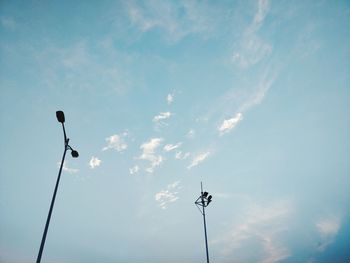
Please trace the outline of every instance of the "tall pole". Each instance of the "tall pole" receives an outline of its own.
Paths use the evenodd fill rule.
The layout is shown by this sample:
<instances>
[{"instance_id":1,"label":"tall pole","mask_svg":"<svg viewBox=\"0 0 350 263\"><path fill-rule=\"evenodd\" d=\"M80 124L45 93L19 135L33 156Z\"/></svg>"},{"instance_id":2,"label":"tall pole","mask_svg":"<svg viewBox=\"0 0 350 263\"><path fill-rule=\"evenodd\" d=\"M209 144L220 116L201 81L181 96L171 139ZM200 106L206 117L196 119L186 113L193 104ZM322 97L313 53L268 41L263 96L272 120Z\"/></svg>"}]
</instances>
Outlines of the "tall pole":
<instances>
[{"instance_id":1,"label":"tall pole","mask_svg":"<svg viewBox=\"0 0 350 263\"><path fill-rule=\"evenodd\" d=\"M64 124L65 120L65 117L63 111L56 111L56 115L57 119L62 125L64 136L64 150L61 162L57 179L53 195L51 202L50 207L45 226L42 238L40 247L37 258L36 263L40 263L41 261L43 251L45 244L47 234L53 209L59 184L63 167L66 154L67 150L71 150L71 154L73 158L77 158L80 154L69 145L69 138L67 138Z\"/></svg>"},{"instance_id":2,"label":"tall pole","mask_svg":"<svg viewBox=\"0 0 350 263\"><path fill-rule=\"evenodd\" d=\"M206 252L207 263L209 263L209 254L208 250L207 233L206 226L205 209L205 201L203 196L203 192L202 181L201 183L201 198L202 206L202 210L204 225L205 238Z\"/></svg>"},{"instance_id":3,"label":"tall pole","mask_svg":"<svg viewBox=\"0 0 350 263\"><path fill-rule=\"evenodd\" d=\"M65 137L65 147L59 171L58 176L55 187L49 211L46 222L44 231L41 242L40 249L38 254L36 263L40 263L41 261L42 254L45 244L47 233L49 226L52 213L54 205L58 187L60 180L62 170L65 158L66 153L67 151L67 147L69 139L66 139Z\"/></svg>"},{"instance_id":4,"label":"tall pole","mask_svg":"<svg viewBox=\"0 0 350 263\"><path fill-rule=\"evenodd\" d=\"M206 222L205 211L205 207L207 207L212 200L212 196L210 194L208 197L208 192L203 192L203 186L201 181L201 195L197 199L195 202L195 204L199 210L203 217L204 229L205 237L206 255L207 263L209 263L209 257L208 244L207 235ZM203 208L200 208L201 207Z\"/></svg>"}]
</instances>

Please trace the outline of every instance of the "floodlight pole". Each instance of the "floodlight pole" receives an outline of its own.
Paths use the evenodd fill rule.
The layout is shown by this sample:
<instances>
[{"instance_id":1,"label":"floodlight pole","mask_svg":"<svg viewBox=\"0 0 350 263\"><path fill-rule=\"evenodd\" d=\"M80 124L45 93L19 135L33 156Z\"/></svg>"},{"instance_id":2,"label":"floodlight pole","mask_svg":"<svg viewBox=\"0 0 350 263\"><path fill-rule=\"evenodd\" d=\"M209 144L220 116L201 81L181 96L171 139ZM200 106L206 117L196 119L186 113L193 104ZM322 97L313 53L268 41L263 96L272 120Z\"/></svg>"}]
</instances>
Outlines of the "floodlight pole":
<instances>
[{"instance_id":1,"label":"floodlight pole","mask_svg":"<svg viewBox=\"0 0 350 263\"><path fill-rule=\"evenodd\" d=\"M62 124L64 136L64 150L61 162L57 179L53 195L51 202L49 211L46 222L45 227L43 234L39 251L37 258L36 263L40 263L41 261L42 254L45 244L47 233L49 226L52 213L58 188L64 163L65 158L67 150L73 150L69 145L69 138L67 138L63 121L61 122Z\"/></svg>"},{"instance_id":2,"label":"floodlight pole","mask_svg":"<svg viewBox=\"0 0 350 263\"><path fill-rule=\"evenodd\" d=\"M201 197L203 216L204 225L205 239L206 251L207 263L209 263L209 254L208 250L207 233L206 226L205 209L205 205L203 196L203 192L202 181L201 184Z\"/></svg>"},{"instance_id":3,"label":"floodlight pole","mask_svg":"<svg viewBox=\"0 0 350 263\"><path fill-rule=\"evenodd\" d=\"M205 207L207 207L211 201L212 197L211 194L208 198L208 192L203 192L203 188L202 183L201 181L201 193L200 198L199 196L195 202L195 203L201 213L203 217L204 229L205 237L206 255L207 263L209 263L209 255L208 246L207 235L206 222L205 211ZM199 206L203 207L200 210Z\"/></svg>"}]
</instances>

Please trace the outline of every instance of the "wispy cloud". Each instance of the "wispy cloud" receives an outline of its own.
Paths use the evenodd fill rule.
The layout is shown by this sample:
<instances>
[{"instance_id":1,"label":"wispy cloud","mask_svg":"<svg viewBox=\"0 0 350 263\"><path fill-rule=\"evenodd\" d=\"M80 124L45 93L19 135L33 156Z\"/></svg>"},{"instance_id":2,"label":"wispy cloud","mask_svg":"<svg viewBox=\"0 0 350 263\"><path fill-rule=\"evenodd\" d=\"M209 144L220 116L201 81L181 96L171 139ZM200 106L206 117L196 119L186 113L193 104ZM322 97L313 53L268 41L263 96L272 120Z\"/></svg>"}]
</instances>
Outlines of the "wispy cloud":
<instances>
[{"instance_id":1,"label":"wispy cloud","mask_svg":"<svg viewBox=\"0 0 350 263\"><path fill-rule=\"evenodd\" d=\"M157 122L157 123L169 118L172 116L171 112L162 112L158 115L157 115L153 118L153 122Z\"/></svg>"},{"instance_id":2,"label":"wispy cloud","mask_svg":"<svg viewBox=\"0 0 350 263\"><path fill-rule=\"evenodd\" d=\"M100 165L102 161L96 157L92 156L92 157L89 162L89 165L91 169L93 169L99 166L100 166Z\"/></svg>"},{"instance_id":3,"label":"wispy cloud","mask_svg":"<svg viewBox=\"0 0 350 263\"><path fill-rule=\"evenodd\" d=\"M67 165L67 161L66 160L63 164L62 170L66 172L71 174L78 173L79 171L79 169L73 168L68 167ZM61 164L61 162L58 162L57 165L59 168Z\"/></svg>"},{"instance_id":4,"label":"wispy cloud","mask_svg":"<svg viewBox=\"0 0 350 263\"><path fill-rule=\"evenodd\" d=\"M256 64L270 54L272 50L272 46L260 38L257 33L264 22L269 10L269 0L259 0L258 3L256 12L249 27L245 31L241 40L240 46L237 50L232 57L233 62L237 64L240 68L246 68Z\"/></svg>"},{"instance_id":5,"label":"wispy cloud","mask_svg":"<svg viewBox=\"0 0 350 263\"><path fill-rule=\"evenodd\" d=\"M167 144L163 147L164 151L169 152L178 148L182 145L182 142L180 142L176 144Z\"/></svg>"},{"instance_id":6,"label":"wispy cloud","mask_svg":"<svg viewBox=\"0 0 350 263\"><path fill-rule=\"evenodd\" d=\"M215 10L216 6L209 6L206 2L188 1L166 1L156 0L154 1L145 1L141 2L131 1L127 1L127 8L128 16L132 24L143 33L145 33L154 29L159 29L166 35L169 40L178 41L189 34L204 33L207 37L212 30L214 24L211 18L213 16L212 12Z\"/></svg>"},{"instance_id":7,"label":"wispy cloud","mask_svg":"<svg viewBox=\"0 0 350 263\"><path fill-rule=\"evenodd\" d=\"M229 119L225 119L218 129L220 133L220 135L222 135L232 130L243 118L243 117L242 113L237 113L235 116Z\"/></svg>"},{"instance_id":8,"label":"wispy cloud","mask_svg":"<svg viewBox=\"0 0 350 263\"><path fill-rule=\"evenodd\" d=\"M260 30L264 25L266 18L269 14L270 6L269 0L258 0L256 3L256 9L250 23L244 29L237 42L235 40L234 52L232 59L233 64L237 65L243 74L248 74L247 69L264 61L267 64L262 68L257 67L256 78L246 81L244 77L241 78L243 84L238 88L231 89L221 97L215 103L201 119L209 119L219 113L220 126L217 128L220 135L230 132L241 120L246 111L259 104L263 101L267 93L274 82L278 73L278 63L272 64L271 55L273 48L270 44L259 36Z\"/></svg>"},{"instance_id":9,"label":"wispy cloud","mask_svg":"<svg viewBox=\"0 0 350 263\"><path fill-rule=\"evenodd\" d=\"M196 166L203 162L205 160L209 157L210 153L209 151L205 152L199 154L194 157L191 163L187 168L187 169L191 169L191 168Z\"/></svg>"},{"instance_id":10,"label":"wispy cloud","mask_svg":"<svg viewBox=\"0 0 350 263\"><path fill-rule=\"evenodd\" d=\"M155 200L159 203L159 207L163 208L161 209L166 209L170 203L172 203L179 199L178 194L179 189L181 189L180 185L180 181L175 181L167 186L166 189L162 190L159 192L155 194Z\"/></svg>"},{"instance_id":11,"label":"wispy cloud","mask_svg":"<svg viewBox=\"0 0 350 263\"><path fill-rule=\"evenodd\" d=\"M109 149L113 149L119 151L117 152L121 152L127 149L128 146L124 140L124 139L127 135L127 132L124 132L124 133L120 135L116 134L106 138L107 144L107 146L103 147L102 151L108 150Z\"/></svg>"},{"instance_id":12,"label":"wispy cloud","mask_svg":"<svg viewBox=\"0 0 350 263\"><path fill-rule=\"evenodd\" d=\"M172 116L172 113L170 112L162 112L157 115L153 117L153 121L155 124L155 129L157 130L163 127L168 125L169 124L165 121L168 119Z\"/></svg>"},{"instance_id":13,"label":"wispy cloud","mask_svg":"<svg viewBox=\"0 0 350 263\"><path fill-rule=\"evenodd\" d=\"M169 105L173 103L174 99L174 95L172 94L168 94L166 99L168 104Z\"/></svg>"},{"instance_id":14,"label":"wispy cloud","mask_svg":"<svg viewBox=\"0 0 350 263\"><path fill-rule=\"evenodd\" d=\"M190 152L183 153L182 151L179 151L175 153L175 159L183 160L187 159L190 155Z\"/></svg>"},{"instance_id":15,"label":"wispy cloud","mask_svg":"<svg viewBox=\"0 0 350 263\"><path fill-rule=\"evenodd\" d=\"M287 230L284 224L293 209L293 207L289 201L278 201L267 205L249 204L247 211L243 215L243 222L235 225L223 235L211 242L214 245L220 246L221 252L222 262L232 262L232 258L237 255L236 251L241 251L240 256L240 261L245 262L251 262L251 253L247 254L243 253L245 247L249 247L258 245L262 248L264 253L256 262L267 263L273 263L278 262L290 256L290 252L283 244L280 240L281 235Z\"/></svg>"},{"instance_id":16,"label":"wispy cloud","mask_svg":"<svg viewBox=\"0 0 350 263\"><path fill-rule=\"evenodd\" d=\"M276 79L277 71L271 73L269 69L267 69L262 75L260 78L259 82L256 87L254 91L240 104L239 110L240 112L244 112L261 103L265 97L267 92L268 92L275 80Z\"/></svg>"},{"instance_id":17,"label":"wispy cloud","mask_svg":"<svg viewBox=\"0 0 350 263\"><path fill-rule=\"evenodd\" d=\"M195 137L195 133L196 134L194 129L191 129L187 132L186 137L191 139Z\"/></svg>"},{"instance_id":18,"label":"wispy cloud","mask_svg":"<svg viewBox=\"0 0 350 263\"><path fill-rule=\"evenodd\" d=\"M232 116L230 118L220 119L220 125L217 129L220 136L221 135L231 132L238 123L243 120L243 116L245 116L247 111L263 102L264 99L271 88L277 77L279 72L279 67L275 68L271 66L268 66L259 73L257 79L253 81L247 85L239 89L230 89L218 99L216 104L210 110L207 115L211 117L216 115L218 113L223 114L221 115Z\"/></svg>"},{"instance_id":19,"label":"wispy cloud","mask_svg":"<svg viewBox=\"0 0 350 263\"><path fill-rule=\"evenodd\" d=\"M316 227L319 234L321 238L321 240L317 248L317 250L322 251L324 251L328 246L334 242L336 236L340 229L341 225L341 220L339 216L333 216L331 217L323 218L319 220L316 224Z\"/></svg>"},{"instance_id":20,"label":"wispy cloud","mask_svg":"<svg viewBox=\"0 0 350 263\"><path fill-rule=\"evenodd\" d=\"M152 138L147 142L143 143L140 147L143 151L139 159L144 160L146 160L150 162L150 167L146 168L146 172L153 173L155 168L155 167L159 166L163 161L164 160L162 156L158 154L156 154L156 149L159 147L163 140L162 138Z\"/></svg>"},{"instance_id":21,"label":"wispy cloud","mask_svg":"<svg viewBox=\"0 0 350 263\"><path fill-rule=\"evenodd\" d=\"M137 174L138 173L140 169L138 165L137 165L133 166L133 167L129 169L129 173L132 175Z\"/></svg>"}]
</instances>

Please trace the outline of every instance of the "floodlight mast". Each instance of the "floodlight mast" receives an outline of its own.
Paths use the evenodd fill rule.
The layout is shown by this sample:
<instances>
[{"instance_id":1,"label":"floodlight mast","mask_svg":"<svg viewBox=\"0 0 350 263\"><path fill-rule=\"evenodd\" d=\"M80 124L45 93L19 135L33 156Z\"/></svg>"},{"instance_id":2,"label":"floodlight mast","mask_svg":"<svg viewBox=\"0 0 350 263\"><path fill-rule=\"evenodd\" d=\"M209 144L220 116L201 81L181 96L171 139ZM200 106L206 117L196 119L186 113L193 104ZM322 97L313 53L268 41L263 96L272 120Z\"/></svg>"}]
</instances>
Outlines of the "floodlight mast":
<instances>
[{"instance_id":1,"label":"floodlight mast","mask_svg":"<svg viewBox=\"0 0 350 263\"><path fill-rule=\"evenodd\" d=\"M60 180L61 175L67 150L71 150L71 153L73 158L77 158L79 155L77 151L72 148L69 144L69 138L67 138L64 124L65 120L65 117L63 111L57 111L56 114L57 119L62 125L64 136L64 151L60 166L58 175L53 195L51 202L49 211L46 222L44 231L41 242L40 248L38 254L36 263L40 263L43 251L45 244L47 233L49 226L52 213L54 205L58 187Z\"/></svg>"},{"instance_id":2,"label":"floodlight mast","mask_svg":"<svg viewBox=\"0 0 350 263\"><path fill-rule=\"evenodd\" d=\"M210 194L208 197L208 192L203 192L203 188L202 183L201 181L201 195L197 199L195 202L196 205L200 211L203 217L204 227L205 238L206 252L207 263L209 263L209 257L208 246L207 235L206 222L205 211L205 207L207 207L212 200L211 201L212 197ZM198 207L201 206L202 208L202 210Z\"/></svg>"}]
</instances>

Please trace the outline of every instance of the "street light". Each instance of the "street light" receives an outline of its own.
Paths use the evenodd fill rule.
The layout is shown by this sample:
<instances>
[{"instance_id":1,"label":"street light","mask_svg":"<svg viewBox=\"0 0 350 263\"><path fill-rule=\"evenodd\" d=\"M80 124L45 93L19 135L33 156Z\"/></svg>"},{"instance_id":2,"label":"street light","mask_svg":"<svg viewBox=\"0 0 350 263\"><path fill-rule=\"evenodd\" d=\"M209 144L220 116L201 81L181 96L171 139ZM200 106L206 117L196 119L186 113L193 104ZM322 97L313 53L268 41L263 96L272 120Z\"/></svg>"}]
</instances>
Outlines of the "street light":
<instances>
[{"instance_id":1,"label":"street light","mask_svg":"<svg viewBox=\"0 0 350 263\"><path fill-rule=\"evenodd\" d=\"M69 138L67 138L64 124L65 120L65 117L63 111L56 111L56 115L57 119L62 125L64 136L64 151L62 159L59 170L58 176L55 187L47 219L45 226L44 232L42 238L40 247L36 263L40 263L41 261L42 254L44 247L47 233L49 226L50 221L53 208L55 201L57 191L60 179L65 157L67 150L70 150L73 158L77 158L80 154L69 145Z\"/></svg>"},{"instance_id":2,"label":"street light","mask_svg":"<svg viewBox=\"0 0 350 263\"><path fill-rule=\"evenodd\" d=\"M195 202L196 205L203 216L204 225L205 241L206 249L206 253L207 263L209 263L209 257L208 246L207 237L206 224L205 211L205 207L207 207L212 200L212 196L210 194L208 197L208 192L203 192L202 181L201 183L201 194L197 199ZM201 205L202 209L201 211L200 207Z\"/></svg>"}]
</instances>

